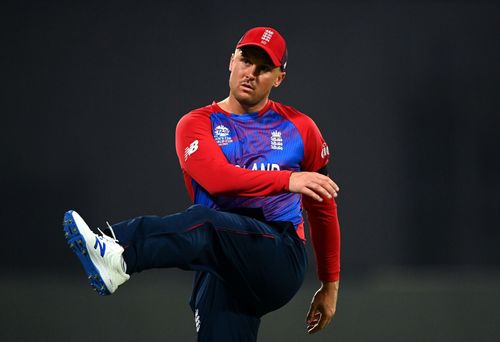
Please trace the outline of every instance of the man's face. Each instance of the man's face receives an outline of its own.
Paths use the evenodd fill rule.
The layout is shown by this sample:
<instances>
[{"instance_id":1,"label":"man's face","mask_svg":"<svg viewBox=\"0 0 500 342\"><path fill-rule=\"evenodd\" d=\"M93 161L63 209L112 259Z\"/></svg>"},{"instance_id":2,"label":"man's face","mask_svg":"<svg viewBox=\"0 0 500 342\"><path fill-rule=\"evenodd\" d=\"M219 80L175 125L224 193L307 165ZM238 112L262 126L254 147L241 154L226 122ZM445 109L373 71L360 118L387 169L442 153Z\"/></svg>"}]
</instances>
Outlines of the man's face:
<instances>
[{"instance_id":1,"label":"man's face","mask_svg":"<svg viewBox=\"0 0 500 342\"><path fill-rule=\"evenodd\" d=\"M261 101L266 101L272 88L280 85L285 76L285 72L281 71L279 67L275 67L270 58L265 51L257 47L251 46L247 46L236 50L232 56L229 68L231 72L229 80L230 91L231 95L235 97L238 102L248 107L252 107L258 105Z\"/></svg>"}]
</instances>

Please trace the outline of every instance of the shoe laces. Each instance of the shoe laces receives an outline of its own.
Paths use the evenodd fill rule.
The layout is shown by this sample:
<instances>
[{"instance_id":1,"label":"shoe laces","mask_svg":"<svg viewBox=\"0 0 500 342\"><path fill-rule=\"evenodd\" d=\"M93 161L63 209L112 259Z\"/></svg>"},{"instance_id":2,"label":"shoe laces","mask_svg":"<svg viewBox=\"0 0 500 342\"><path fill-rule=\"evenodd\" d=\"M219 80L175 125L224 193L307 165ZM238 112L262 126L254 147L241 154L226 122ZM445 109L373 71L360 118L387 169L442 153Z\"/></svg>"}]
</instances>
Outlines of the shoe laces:
<instances>
[{"instance_id":1,"label":"shoe laces","mask_svg":"<svg viewBox=\"0 0 500 342\"><path fill-rule=\"evenodd\" d=\"M103 235L98 237L104 240L118 243L119 242L116 236L112 227L109 223L107 220L106 223L112 235L112 237L111 237L107 235L98 227L97 226L97 230Z\"/></svg>"},{"instance_id":2,"label":"shoe laces","mask_svg":"<svg viewBox=\"0 0 500 342\"><path fill-rule=\"evenodd\" d=\"M112 227L107 220L106 223L112 235L112 237L109 236L104 233L101 229L97 227L98 231L103 235L97 237L106 241L118 243L119 242L116 236ZM127 266L124 259L120 253L120 264L121 270L125 275L127 268Z\"/></svg>"}]
</instances>

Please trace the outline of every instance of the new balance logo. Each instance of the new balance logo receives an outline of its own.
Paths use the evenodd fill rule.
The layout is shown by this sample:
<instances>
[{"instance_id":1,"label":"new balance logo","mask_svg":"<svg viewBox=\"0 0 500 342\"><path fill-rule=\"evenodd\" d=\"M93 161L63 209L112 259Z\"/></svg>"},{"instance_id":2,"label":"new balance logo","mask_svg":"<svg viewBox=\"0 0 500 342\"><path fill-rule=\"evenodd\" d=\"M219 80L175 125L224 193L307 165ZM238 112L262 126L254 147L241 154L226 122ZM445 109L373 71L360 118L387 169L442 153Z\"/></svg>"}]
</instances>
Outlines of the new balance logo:
<instances>
[{"instance_id":1,"label":"new balance logo","mask_svg":"<svg viewBox=\"0 0 500 342\"><path fill-rule=\"evenodd\" d=\"M199 314L199 310L197 308L195 311L195 321L196 331L199 332L201 326L201 322Z\"/></svg>"},{"instance_id":2,"label":"new balance logo","mask_svg":"<svg viewBox=\"0 0 500 342\"><path fill-rule=\"evenodd\" d=\"M186 149L185 147L185 152L184 156L185 160L186 161L190 155L197 151L199 142L198 140L194 140Z\"/></svg>"},{"instance_id":3,"label":"new balance logo","mask_svg":"<svg viewBox=\"0 0 500 342\"><path fill-rule=\"evenodd\" d=\"M105 252L106 248L106 244L105 243L101 241L96 237L95 246L94 244L94 249L97 249L99 246L100 252L101 257L104 257Z\"/></svg>"}]
</instances>

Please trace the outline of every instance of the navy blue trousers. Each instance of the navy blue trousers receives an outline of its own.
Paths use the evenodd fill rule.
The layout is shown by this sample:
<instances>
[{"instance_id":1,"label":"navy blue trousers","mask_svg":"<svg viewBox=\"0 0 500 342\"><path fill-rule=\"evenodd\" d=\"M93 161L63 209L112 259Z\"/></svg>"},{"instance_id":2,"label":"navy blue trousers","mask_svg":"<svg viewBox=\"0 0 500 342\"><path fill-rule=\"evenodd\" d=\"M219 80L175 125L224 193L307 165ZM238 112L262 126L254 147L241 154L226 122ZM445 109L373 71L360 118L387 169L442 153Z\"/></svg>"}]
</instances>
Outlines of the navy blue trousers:
<instances>
[{"instance_id":1,"label":"navy blue trousers","mask_svg":"<svg viewBox=\"0 0 500 342\"><path fill-rule=\"evenodd\" d=\"M195 316L198 340L203 342L256 341L261 316L283 306L294 296L302 284L307 263L304 242L298 237L292 224L287 222L266 222L247 216L214 210L200 205L194 205L183 212L163 217L153 216L144 216L112 225L117 238L125 248L124 257L129 274L153 268L165 268L172 267L196 271L193 292L190 303Z\"/></svg>"}]
</instances>

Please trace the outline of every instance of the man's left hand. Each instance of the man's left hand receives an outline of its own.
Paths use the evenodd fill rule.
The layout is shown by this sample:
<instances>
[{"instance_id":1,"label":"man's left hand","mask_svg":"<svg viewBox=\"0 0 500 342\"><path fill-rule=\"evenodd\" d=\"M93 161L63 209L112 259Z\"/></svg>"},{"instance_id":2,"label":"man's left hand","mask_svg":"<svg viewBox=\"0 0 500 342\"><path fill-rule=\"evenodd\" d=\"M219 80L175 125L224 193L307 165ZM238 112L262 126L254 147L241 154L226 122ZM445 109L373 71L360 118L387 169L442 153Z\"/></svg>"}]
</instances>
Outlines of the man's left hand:
<instances>
[{"instance_id":1,"label":"man's left hand","mask_svg":"<svg viewBox=\"0 0 500 342\"><path fill-rule=\"evenodd\" d=\"M323 282L322 287L314 294L306 320L307 326L307 332L310 334L318 332L327 326L331 321L336 311L337 297L338 297L339 281L334 282Z\"/></svg>"}]
</instances>

